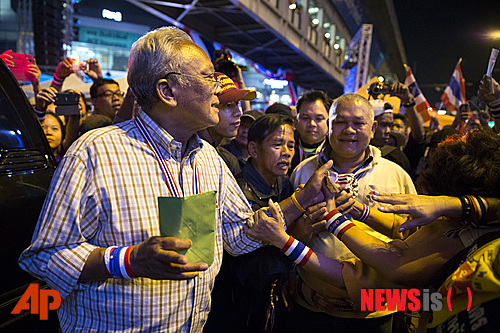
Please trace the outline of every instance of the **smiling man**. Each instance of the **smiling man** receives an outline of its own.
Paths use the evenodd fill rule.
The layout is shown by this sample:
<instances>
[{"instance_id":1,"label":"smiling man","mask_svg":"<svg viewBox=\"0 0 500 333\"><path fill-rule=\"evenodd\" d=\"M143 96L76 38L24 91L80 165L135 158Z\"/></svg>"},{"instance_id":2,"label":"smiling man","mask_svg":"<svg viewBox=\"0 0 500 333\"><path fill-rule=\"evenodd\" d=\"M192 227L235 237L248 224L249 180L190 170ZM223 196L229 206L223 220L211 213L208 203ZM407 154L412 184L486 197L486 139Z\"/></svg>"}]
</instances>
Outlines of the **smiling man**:
<instances>
[{"instance_id":1,"label":"smiling man","mask_svg":"<svg viewBox=\"0 0 500 333\"><path fill-rule=\"evenodd\" d=\"M305 183L314 172L329 160L333 160L333 166L329 171L330 179L338 183L342 189L352 194L353 198L363 204L367 211L375 208L368 195L372 190L386 191L392 193L417 193L409 175L398 165L382 157L379 149L370 145L377 127L372 106L366 98L356 94L348 94L340 97L333 103L329 115L329 142L317 156L310 157L297 166L291 177L295 187ZM298 271L302 281L302 289L311 292L294 295L299 306L294 309L290 318L291 327L307 330L307 327L301 327L300 321L293 319L307 317L311 321L317 323L315 327L334 327L340 331L352 331L354 328L371 332L390 332L391 316L387 316L387 312L364 313L356 312L346 304L346 311L335 310L325 305L325 295L329 295L333 287L316 276L300 269ZM350 250L329 232L321 232L307 244L314 250L334 259L345 260L355 257ZM387 237L375 231L363 223L359 223L360 228L380 239L387 241ZM354 212L350 215L360 216L362 212ZM314 332L324 332L319 330Z\"/></svg>"}]
</instances>

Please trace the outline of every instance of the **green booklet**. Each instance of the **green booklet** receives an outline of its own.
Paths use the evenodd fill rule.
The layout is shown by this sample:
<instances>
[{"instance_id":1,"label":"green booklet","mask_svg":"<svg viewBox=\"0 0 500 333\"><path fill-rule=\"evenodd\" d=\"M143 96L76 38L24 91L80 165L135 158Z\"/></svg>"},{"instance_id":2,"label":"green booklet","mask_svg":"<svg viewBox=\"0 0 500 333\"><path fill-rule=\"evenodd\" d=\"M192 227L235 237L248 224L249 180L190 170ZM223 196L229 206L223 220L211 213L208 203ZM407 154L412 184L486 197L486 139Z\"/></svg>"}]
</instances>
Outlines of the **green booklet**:
<instances>
[{"instance_id":1,"label":"green booklet","mask_svg":"<svg viewBox=\"0 0 500 333\"><path fill-rule=\"evenodd\" d=\"M211 265L214 259L214 247L216 212L216 191L212 191L185 197L158 197L160 231L162 236L167 237L175 237L183 239L189 239L193 242L191 248L180 253L186 256L190 263L201 262Z\"/></svg>"}]
</instances>

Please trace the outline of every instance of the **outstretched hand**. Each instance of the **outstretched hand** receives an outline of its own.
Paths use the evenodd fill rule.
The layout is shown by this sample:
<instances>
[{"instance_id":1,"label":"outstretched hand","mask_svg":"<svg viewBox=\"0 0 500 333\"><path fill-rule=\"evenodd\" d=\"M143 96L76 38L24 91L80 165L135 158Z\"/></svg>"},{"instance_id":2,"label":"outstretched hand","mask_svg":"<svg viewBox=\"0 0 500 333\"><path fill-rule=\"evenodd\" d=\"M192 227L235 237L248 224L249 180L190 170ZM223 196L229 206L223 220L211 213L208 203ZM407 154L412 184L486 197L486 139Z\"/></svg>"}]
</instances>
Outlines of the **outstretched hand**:
<instances>
[{"instance_id":1,"label":"outstretched hand","mask_svg":"<svg viewBox=\"0 0 500 333\"><path fill-rule=\"evenodd\" d=\"M69 57L67 57L61 61L58 65L55 72L54 76L57 76L59 79L63 80L73 73L72 65L73 63L73 59Z\"/></svg>"},{"instance_id":2,"label":"outstretched hand","mask_svg":"<svg viewBox=\"0 0 500 333\"><path fill-rule=\"evenodd\" d=\"M487 103L492 102L498 99L500 99L500 86L498 82L493 78L490 78L485 75L484 75L480 83L480 85L477 93L479 98L482 100ZM491 91L492 86L493 88L493 94Z\"/></svg>"},{"instance_id":3,"label":"outstretched hand","mask_svg":"<svg viewBox=\"0 0 500 333\"><path fill-rule=\"evenodd\" d=\"M293 237L306 244L310 241L312 237L323 231L326 231L325 224L326 226L326 221L324 219L328 212L326 207L326 203L321 202L317 204L312 206L311 206L298 218L294 222L291 226L288 231Z\"/></svg>"},{"instance_id":4,"label":"outstretched hand","mask_svg":"<svg viewBox=\"0 0 500 333\"><path fill-rule=\"evenodd\" d=\"M376 201L382 203L390 204L390 206L382 206L378 208L381 212L400 214L409 214L410 219L401 225L399 230L400 232L428 224L436 220L442 216L457 218L461 213L459 209L457 217L456 212L450 214L450 208L455 207L457 198L442 196L430 196L410 194L392 194L375 191L370 193L371 198Z\"/></svg>"},{"instance_id":5,"label":"outstretched hand","mask_svg":"<svg viewBox=\"0 0 500 333\"><path fill-rule=\"evenodd\" d=\"M208 269L207 263L189 263L187 257L179 253L180 252L190 248L193 243L189 240L185 240L173 237L165 237L155 236L149 238L145 241L132 249L130 256L131 269L134 275L138 277L147 277L152 279L161 280L167 279L174 280L184 280L196 277L200 271L204 271Z\"/></svg>"},{"instance_id":6,"label":"outstretched hand","mask_svg":"<svg viewBox=\"0 0 500 333\"><path fill-rule=\"evenodd\" d=\"M279 248L283 247L289 237L284 228L284 221L283 221L276 205L269 199L269 207L262 208L256 211L253 216L253 223L251 227L247 224L245 224L244 229L245 233L252 237L265 241L274 245Z\"/></svg>"},{"instance_id":7,"label":"outstretched hand","mask_svg":"<svg viewBox=\"0 0 500 333\"><path fill-rule=\"evenodd\" d=\"M82 68L83 72L87 75L94 81L100 78L102 78L102 70L99 64L98 59L94 58L91 58L86 61L88 68Z\"/></svg>"},{"instance_id":8,"label":"outstretched hand","mask_svg":"<svg viewBox=\"0 0 500 333\"><path fill-rule=\"evenodd\" d=\"M330 160L319 168L313 174L302 189L296 193L296 197L303 207L308 207L317 203L325 201L329 198L333 196L329 189L327 187L324 181L324 177L329 175L327 175L328 170L332 167L333 161Z\"/></svg>"},{"instance_id":9,"label":"outstretched hand","mask_svg":"<svg viewBox=\"0 0 500 333\"><path fill-rule=\"evenodd\" d=\"M55 102L55 98L57 93L58 93L57 89L56 89L52 87L46 87L48 88L43 88L36 96L35 101L36 105L36 109L40 111L44 111L47 109L48 105Z\"/></svg>"}]
</instances>

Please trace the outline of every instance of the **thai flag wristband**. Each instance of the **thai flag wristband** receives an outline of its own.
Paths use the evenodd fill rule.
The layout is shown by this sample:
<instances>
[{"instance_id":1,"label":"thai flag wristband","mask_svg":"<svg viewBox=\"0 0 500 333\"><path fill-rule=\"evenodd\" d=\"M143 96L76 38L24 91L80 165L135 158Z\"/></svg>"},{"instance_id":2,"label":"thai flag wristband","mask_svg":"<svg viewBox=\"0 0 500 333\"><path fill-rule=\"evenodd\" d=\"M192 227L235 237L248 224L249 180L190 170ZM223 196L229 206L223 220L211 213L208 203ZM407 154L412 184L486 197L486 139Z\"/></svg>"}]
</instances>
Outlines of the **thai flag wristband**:
<instances>
[{"instance_id":1,"label":"thai flag wristband","mask_svg":"<svg viewBox=\"0 0 500 333\"><path fill-rule=\"evenodd\" d=\"M290 236L288 240L281 250L281 251L291 259L298 265L302 266L306 264L314 251L299 241Z\"/></svg>"},{"instance_id":2,"label":"thai flag wristband","mask_svg":"<svg viewBox=\"0 0 500 333\"><path fill-rule=\"evenodd\" d=\"M114 247L115 246L106 248L104 256L104 261L107 272L111 275L112 278L119 279L131 279L137 277L131 272L130 258L130 254L134 246L130 246Z\"/></svg>"},{"instance_id":3,"label":"thai flag wristband","mask_svg":"<svg viewBox=\"0 0 500 333\"><path fill-rule=\"evenodd\" d=\"M368 205L362 205L364 206L363 211L361 215L357 220L363 222L365 222L368 217L369 216L371 211Z\"/></svg>"},{"instance_id":4,"label":"thai flag wristband","mask_svg":"<svg viewBox=\"0 0 500 333\"><path fill-rule=\"evenodd\" d=\"M340 240L343 234L349 229L355 226L350 220L349 218L343 215L336 209L333 209L325 218L327 222L326 228Z\"/></svg>"}]
</instances>

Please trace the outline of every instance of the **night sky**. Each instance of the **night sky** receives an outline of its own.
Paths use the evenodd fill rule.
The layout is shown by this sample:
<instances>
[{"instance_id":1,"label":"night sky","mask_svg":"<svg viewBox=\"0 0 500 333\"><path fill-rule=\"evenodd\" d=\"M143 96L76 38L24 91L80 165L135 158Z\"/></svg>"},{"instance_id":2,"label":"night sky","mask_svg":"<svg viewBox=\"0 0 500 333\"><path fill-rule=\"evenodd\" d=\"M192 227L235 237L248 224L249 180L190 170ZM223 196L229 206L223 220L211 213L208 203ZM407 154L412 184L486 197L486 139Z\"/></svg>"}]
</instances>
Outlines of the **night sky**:
<instances>
[{"instance_id":1,"label":"night sky","mask_svg":"<svg viewBox=\"0 0 500 333\"><path fill-rule=\"evenodd\" d=\"M466 96L468 100L476 93L479 81L485 73L492 48L500 49L500 39L493 40L485 37L487 32L493 30L500 31L500 1L484 0L469 1L459 0L448 1L438 0L394 0L402 37L408 62L422 91L432 106L438 101L442 93L431 86L435 84L447 84L458 60L462 57L462 71L466 84ZM497 81L500 80L500 55L493 75Z\"/></svg>"}]
</instances>

